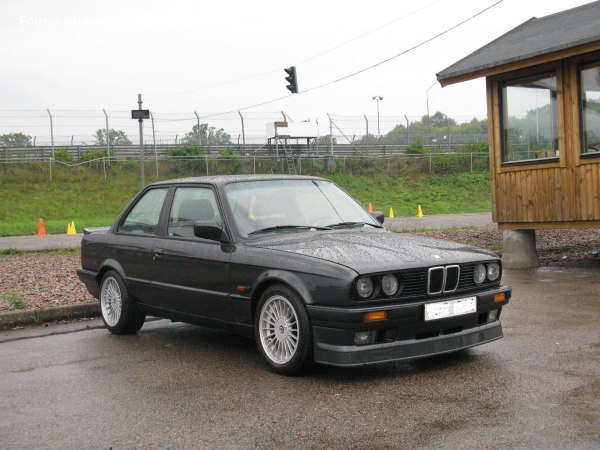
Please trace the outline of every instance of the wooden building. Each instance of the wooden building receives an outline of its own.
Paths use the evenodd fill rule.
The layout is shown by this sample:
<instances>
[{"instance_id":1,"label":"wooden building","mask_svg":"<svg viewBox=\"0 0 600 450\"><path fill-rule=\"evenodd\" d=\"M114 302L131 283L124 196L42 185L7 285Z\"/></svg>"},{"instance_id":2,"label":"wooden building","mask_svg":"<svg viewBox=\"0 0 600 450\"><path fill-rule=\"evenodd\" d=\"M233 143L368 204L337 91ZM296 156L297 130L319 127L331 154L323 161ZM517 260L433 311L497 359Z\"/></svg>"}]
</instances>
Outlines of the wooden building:
<instances>
[{"instance_id":1,"label":"wooden building","mask_svg":"<svg viewBox=\"0 0 600 450\"><path fill-rule=\"evenodd\" d=\"M492 182L493 218L501 230L531 230L549 228L600 227L600 0L546 17L531 19L437 74L438 81L444 86L486 76L489 129L490 167ZM529 232L529 240L533 234L533 249L535 253L535 232Z\"/></svg>"}]
</instances>

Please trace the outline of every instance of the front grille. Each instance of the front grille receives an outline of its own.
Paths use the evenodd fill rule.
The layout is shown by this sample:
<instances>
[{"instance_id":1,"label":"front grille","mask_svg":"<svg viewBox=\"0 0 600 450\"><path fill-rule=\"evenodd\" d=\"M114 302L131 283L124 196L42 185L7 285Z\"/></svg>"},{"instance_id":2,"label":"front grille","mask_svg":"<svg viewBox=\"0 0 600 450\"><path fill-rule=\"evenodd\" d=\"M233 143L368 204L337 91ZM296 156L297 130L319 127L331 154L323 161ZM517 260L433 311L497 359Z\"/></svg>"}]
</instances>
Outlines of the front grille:
<instances>
[{"instance_id":1,"label":"front grille","mask_svg":"<svg viewBox=\"0 0 600 450\"><path fill-rule=\"evenodd\" d=\"M433 267L428 270L428 279L427 292L429 295L433 295L443 293L450 293L456 291L460 276L460 267L457 265L452 265L448 266L443 266Z\"/></svg>"},{"instance_id":2,"label":"front grille","mask_svg":"<svg viewBox=\"0 0 600 450\"><path fill-rule=\"evenodd\" d=\"M437 294L441 293L444 289L445 275L445 267L434 267L429 269L428 274L428 288L427 293L431 295L432 294Z\"/></svg>"},{"instance_id":3,"label":"front grille","mask_svg":"<svg viewBox=\"0 0 600 450\"><path fill-rule=\"evenodd\" d=\"M372 300L400 301L405 301L433 297L431 296L453 293L465 293L483 290L500 284L500 279L493 282L487 281L480 285L475 285L473 278L474 268L477 263L464 263L466 264L409 269L392 273L396 275L402 288L400 293L392 297L387 297L381 292L377 293L374 297L366 301ZM355 284L352 285L350 296L352 300L366 302L357 296ZM376 274L372 276L376 284L380 282L384 274ZM486 261L482 264L493 262L499 261Z\"/></svg>"}]
</instances>

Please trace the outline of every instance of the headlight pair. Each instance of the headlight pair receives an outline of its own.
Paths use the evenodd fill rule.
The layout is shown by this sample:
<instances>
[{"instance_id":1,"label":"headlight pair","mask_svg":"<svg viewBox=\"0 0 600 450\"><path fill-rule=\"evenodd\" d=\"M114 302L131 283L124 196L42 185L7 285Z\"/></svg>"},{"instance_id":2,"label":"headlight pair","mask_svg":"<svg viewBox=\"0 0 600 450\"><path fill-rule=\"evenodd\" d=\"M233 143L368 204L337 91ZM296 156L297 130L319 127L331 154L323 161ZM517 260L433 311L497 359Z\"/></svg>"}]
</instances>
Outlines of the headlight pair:
<instances>
[{"instance_id":1,"label":"headlight pair","mask_svg":"<svg viewBox=\"0 0 600 450\"><path fill-rule=\"evenodd\" d=\"M495 263L483 264L477 264L474 269L473 280L476 285L479 285L486 281L486 279L490 281L494 281L498 279L500 275L500 268L499 264L494 262Z\"/></svg>"},{"instance_id":2,"label":"headlight pair","mask_svg":"<svg viewBox=\"0 0 600 450\"><path fill-rule=\"evenodd\" d=\"M387 274L377 280L379 282L381 289L386 296L394 296L399 290L400 285L397 277L392 274ZM356 288L359 297L366 299L371 297L376 287L373 278L368 276L364 276L357 279Z\"/></svg>"}]
</instances>

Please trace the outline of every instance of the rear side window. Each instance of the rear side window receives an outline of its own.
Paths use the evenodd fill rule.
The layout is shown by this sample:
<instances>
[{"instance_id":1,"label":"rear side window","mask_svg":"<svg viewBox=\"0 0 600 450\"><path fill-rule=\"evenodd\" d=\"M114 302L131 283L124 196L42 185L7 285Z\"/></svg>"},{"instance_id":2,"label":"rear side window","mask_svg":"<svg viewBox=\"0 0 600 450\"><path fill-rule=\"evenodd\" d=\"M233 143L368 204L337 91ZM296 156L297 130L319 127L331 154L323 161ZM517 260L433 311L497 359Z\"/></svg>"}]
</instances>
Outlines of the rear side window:
<instances>
[{"instance_id":1,"label":"rear side window","mask_svg":"<svg viewBox=\"0 0 600 450\"><path fill-rule=\"evenodd\" d=\"M125 218L120 227L119 231L137 234L155 234L157 229L161 210L169 188L162 188L160 189L152 189L145 193L137 202Z\"/></svg>"},{"instance_id":2,"label":"rear side window","mask_svg":"<svg viewBox=\"0 0 600 450\"><path fill-rule=\"evenodd\" d=\"M183 187L176 190L169 218L168 232L169 236L182 237L195 239L199 239L194 234L194 222L201 221L215 221L220 224L222 223L215 195L213 189L202 187Z\"/></svg>"}]
</instances>

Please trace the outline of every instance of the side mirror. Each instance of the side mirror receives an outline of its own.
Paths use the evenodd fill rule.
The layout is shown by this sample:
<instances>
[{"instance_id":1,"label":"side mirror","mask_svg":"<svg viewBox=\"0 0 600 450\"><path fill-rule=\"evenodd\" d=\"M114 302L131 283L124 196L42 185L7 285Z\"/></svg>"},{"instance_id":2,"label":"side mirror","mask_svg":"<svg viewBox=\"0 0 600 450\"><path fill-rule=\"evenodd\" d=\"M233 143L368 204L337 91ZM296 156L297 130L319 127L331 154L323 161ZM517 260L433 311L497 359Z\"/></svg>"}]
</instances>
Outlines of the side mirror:
<instances>
[{"instance_id":1,"label":"side mirror","mask_svg":"<svg viewBox=\"0 0 600 450\"><path fill-rule=\"evenodd\" d=\"M384 213L380 211L375 211L370 214L381 224L385 223L384 222Z\"/></svg>"},{"instance_id":2,"label":"side mirror","mask_svg":"<svg viewBox=\"0 0 600 450\"><path fill-rule=\"evenodd\" d=\"M194 235L197 237L214 241L219 241L223 243L230 243L229 238L225 232L222 228L216 221L212 220L213 221L198 221L194 223Z\"/></svg>"}]
</instances>

